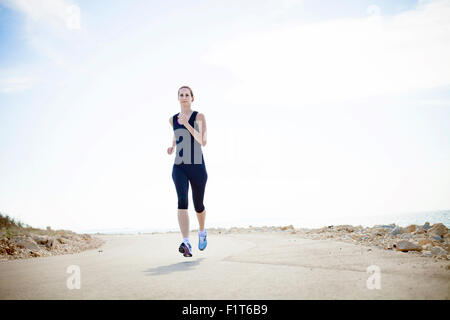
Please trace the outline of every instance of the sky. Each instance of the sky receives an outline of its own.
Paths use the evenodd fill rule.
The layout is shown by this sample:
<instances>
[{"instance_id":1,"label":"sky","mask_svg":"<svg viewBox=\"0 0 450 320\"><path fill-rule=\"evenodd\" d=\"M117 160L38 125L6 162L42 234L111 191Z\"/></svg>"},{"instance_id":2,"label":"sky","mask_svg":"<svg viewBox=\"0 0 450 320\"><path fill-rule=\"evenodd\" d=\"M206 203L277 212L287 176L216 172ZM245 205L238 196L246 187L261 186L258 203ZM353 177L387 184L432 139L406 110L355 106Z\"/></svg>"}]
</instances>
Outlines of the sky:
<instances>
[{"instance_id":1,"label":"sky","mask_svg":"<svg viewBox=\"0 0 450 320\"><path fill-rule=\"evenodd\" d=\"M207 227L282 225L292 224L298 227L315 227L372 216L450 209L450 0L342 1L323 0L175 1L0 0L0 211L35 227L81 231L129 228L156 229L178 228L176 191L171 175L174 157L166 152L172 141L173 130L167 120L181 109L176 95L179 86L188 85L195 91L192 109L205 114L209 142L203 149L208 176L204 201ZM190 189L189 208L192 229L197 227Z\"/></svg>"}]
</instances>

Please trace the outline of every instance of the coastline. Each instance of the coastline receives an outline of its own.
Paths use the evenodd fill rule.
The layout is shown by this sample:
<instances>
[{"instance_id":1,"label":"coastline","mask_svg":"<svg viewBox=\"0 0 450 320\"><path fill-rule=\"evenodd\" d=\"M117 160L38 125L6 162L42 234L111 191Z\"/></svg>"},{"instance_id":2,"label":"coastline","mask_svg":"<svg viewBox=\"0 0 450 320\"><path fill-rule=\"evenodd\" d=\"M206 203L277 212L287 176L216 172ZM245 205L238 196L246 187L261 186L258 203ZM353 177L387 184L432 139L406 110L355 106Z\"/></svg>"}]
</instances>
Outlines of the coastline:
<instances>
[{"instance_id":1,"label":"coastline","mask_svg":"<svg viewBox=\"0 0 450 320\"><path fill-rule=\"evenodd\" d=\"M436 223L431 226L428 222L423 225L410 225L406 227L401 227L394 224L386 225L377 225L370 227L357 226L347 225L327 226L320 228L296 228L292 225L284 226L270 226L256 227L250 226L246 228L242 227L220 228L207 228L207 233L216 235L270 233L290 234L301 238L315 240L331 240L340 241L357 245L371 246L381 248L385 250L402 252L420 256L450 261L450 238L449 229L442 223ZM157 234L174 233L178 235L179 231L139 233L138 234ZM194 229L189 232L195 237L198 230Z\"/></svg>"},{"instance_id":2,"label":"coastline","mask_svg":"<svg viewBox=\"0 0 450 320\"><path fill-rule=\"evenodd\" d=\"M209 235L257 234L290 234L300 238L315 240L332 240L361 245L377 247L391 251L399 251L413 255L418 255L435 259L450 260L450 235L446 226L440 222L432 225L426 223L422 225L410 225L406 227L400 227L394 224L369 227L347 225L327 226L315 229L305 228L296 228L292 225L284 226L241 227L221 228L206 228ZM94 249L101 251L101 247L105 242L101 236L142 235L179 234L179 231L125 233L113 233L78 234L71 231L61 230L57 231L47 230L39 230L40 233L25 231L14 236L7 236L5 231L0 239L0 262L9 260L77 253L87 250ZM192 229L191 233L194 238L196 235L197 229Z\"/></svg>"}]
</instances>

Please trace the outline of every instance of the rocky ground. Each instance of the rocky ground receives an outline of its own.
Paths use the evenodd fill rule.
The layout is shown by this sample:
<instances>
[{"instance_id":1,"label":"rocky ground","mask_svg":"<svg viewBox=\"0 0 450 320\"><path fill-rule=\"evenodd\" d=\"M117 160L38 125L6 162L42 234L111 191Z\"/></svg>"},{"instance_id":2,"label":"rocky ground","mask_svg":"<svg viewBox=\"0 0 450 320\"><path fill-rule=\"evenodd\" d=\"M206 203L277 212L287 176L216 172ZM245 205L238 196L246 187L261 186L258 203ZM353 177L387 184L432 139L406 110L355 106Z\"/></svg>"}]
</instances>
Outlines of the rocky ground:
<instances>
[{"instance_id":1,"label":"rocky ground","mask_svg":"<svg viewBox=\"0 0 450 320\"><path fill-rule=\"evenodd\" d=\"M441 223L430 225L428 222L423 225L411 225L407 227L401 227L394 224L386 225L378 225L371 227L354 226L348 225L328 226L316 229L296 229L292 225L279 227L265 227L231 228L226 229L218 228L207 229L209 233L214 234L248 233L257 232L277 232L293 234L304 238L320 240L329 239L363 245L380 247L386 250L394 250L436 259L450 260L450 235L446 226Z\"/></svg>"},{"instance_id":2,"label":"rocky ground","mask_svg":"<svg viewBox=\"0 0 450 320\"><path fill-rule=\"evenodd\" d=\"M295 228L291 225L278 227L270 226L241 228L237 227L229 228L208 228L208 234L259 233L269 233L273 232L291 234L304 238L319 240L328 239L369 246L374 246L389 250L401 251L410 254L436 259L450 260L450 236L447 228L443 223L432 224L426 223L422 225L411 225L407 227L401 227L394 224L368 227L345 225L331 226L315 229ZM13 232L3 229L0 233L0 261L25 258L47 256L80 252L84 250L99 248L105 241L88 234L77 234L71 231L61 230L54 231L29 228Z\"/></svg>"},{"instance_id":3,"label":"rocky ground","mask_svg":"<svg viewBox=\"0 0 450 320\"><path fill-rule=\"evenodd\" d=\"M26 258L47 256L80 252L86 250L100 247L105 242L102 240L87 234L78 234L74 232L65 230L53 230L49 229L45 230L32 228L17 228L11 229L3 228L0 232L0 262L15 259L22 259Z\"/></svg>"}]
</instances>

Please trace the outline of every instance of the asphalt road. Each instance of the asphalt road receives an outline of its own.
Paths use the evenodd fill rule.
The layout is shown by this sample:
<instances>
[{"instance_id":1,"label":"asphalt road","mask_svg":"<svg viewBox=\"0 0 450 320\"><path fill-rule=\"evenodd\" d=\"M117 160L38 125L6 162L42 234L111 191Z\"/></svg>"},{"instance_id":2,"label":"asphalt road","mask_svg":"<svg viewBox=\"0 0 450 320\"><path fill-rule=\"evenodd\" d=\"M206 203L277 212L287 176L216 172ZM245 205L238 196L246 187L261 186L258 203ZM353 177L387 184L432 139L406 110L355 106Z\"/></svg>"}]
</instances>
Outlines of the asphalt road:
<instances>
[{"instance_id":1,"label":"asphalt road","mask_svg":"<svg viewBox=\"0 0 450 320\"><path fill-rule=\"evenodd\" d=\"M242 299L449 299L450 270L446 269L448 261L435 262L430 258L366 247L330 240L317 240L301 239L295 235L276 233L208 235L208 248L204 251L198 251L196 234L192 232L193 257L185 258L177 251L181 239L178 233L149 235L109 235L97 236L107 241L101 248L85 251L81 253L7 261L0 263L0 299L225 299L229 300Z\"/></svg>"}]
</instances>

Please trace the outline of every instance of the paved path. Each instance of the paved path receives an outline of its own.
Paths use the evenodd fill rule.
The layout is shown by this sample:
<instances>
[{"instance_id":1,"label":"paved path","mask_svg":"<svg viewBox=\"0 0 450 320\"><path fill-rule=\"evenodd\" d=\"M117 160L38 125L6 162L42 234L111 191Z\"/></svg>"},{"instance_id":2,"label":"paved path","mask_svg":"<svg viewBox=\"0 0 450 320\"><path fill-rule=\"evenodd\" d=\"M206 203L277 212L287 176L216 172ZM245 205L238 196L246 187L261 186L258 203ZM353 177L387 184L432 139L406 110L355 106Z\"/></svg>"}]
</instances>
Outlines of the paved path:
<instances>
[{"instance_id":1,"label":"paved path","mask_svg":"<svg viewBox=\"0 0 450 320\"><path fill-rule=\"evenodd\" d=\"M449 261L435 262L431 259L398 252L394 252L329 240L315 240L301 239L295 235L275 233L208 235L208 248L202 252L197 249L196 235L192 232L193 258L184 258L177 250L181 236L176 233L150 235L105 235L99 237L107 241L101 248L75 254L7 261L0 264L0 299L232 299L449 299L450 270L445 269ZM70 265L80 266L80 289L68 289L67 280L74 275L66 271ZM367 273L367 268L373 265L379 268L380 289L367 289L367 279L372 276L374 287L378 276Z\"/></svg>"}]
</instances>

